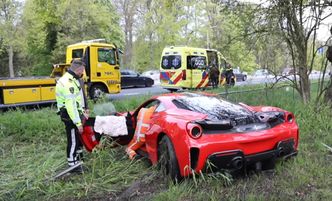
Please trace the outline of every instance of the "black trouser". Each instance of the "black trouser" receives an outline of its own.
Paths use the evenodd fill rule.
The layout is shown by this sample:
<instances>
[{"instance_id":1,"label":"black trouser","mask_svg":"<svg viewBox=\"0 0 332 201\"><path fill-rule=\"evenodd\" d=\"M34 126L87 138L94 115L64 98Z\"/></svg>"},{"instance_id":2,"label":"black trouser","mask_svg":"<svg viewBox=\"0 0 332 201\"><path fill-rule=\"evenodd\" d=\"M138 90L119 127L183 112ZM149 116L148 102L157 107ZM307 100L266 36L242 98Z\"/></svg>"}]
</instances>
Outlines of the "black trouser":
<instances>
[{"instance_id":1,"label":"black trouser","mask_svg":"<svg viewBox=\"0 0 332 201\"><path fill-rule=\"evenodd\" d=\"M68 165L71 166L75 165L78 161L83 159L82 144L77 127L76 126L72 121L69 116L66 110L62 109L60 112L61 119L63 122L65 126L67 138L67 147L66 152L67 150L67 157Z\"/></svg>"},{"instance_id":2,"label":"black trouser","mask_svg":"<svg viewBox=\"0 0 332 201\"><path fill-rule=\"evenodd\" d=\"M236 77L234 75L234 73L230 72L226 72L225 77L226 75L226 82L228 85L233 84L235 80L232 80L232 77Z\"/></svg>"},{"instance_id":3,"label":"black trouser","mask_svg":"<svg viewBox=\"0 0 332 201\"><path fill-rule=\"evenodd\" d=\"M211 76L210 79L211 83L213 88L217 88L218 86L218 84L219 80L217 76Z\"/></svg>"}]
</instances>

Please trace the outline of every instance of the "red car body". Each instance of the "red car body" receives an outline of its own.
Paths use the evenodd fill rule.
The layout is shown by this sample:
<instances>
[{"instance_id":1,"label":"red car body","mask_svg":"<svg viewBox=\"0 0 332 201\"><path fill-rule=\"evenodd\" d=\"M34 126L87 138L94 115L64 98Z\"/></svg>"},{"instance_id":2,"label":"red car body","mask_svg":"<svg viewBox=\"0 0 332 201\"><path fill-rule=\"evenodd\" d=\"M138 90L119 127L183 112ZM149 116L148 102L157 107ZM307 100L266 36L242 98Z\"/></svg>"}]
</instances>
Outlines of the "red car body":
<instances>
[{"instance_id":1,"label":"red car body","mask_svg":"<svg viewBox=\"0 0 332 201\"><path fill-rule=\"evenodd\" d=\"M141 108L153 105L159 105L151 118L151 125L150 129L146 135L146 146L141 149L146 153L153 164L157 164L161 153L159 149L161 139L165 136L170 140L176 157L176 164L181 177L190 175L193 171L197 173L207 169L209 165L215 169L241 169L253 165L264 166L264 162L274 160L279 157L286 157L296 155L298 146L299 132L298 126L292 113L275 107L257 106L248 106L244 104L234 104L209 94L196 94L185 93L181 94L169 94L154 97L144 103L134 111L132 119L135 121L135 117ZM235 107L235 115L237 110L241 111L257 119L252 122L244 123L237 125L227 119L225 124L225 119L211 119L211 114L203 108L196 108L181 106L175 103L182 99L192 100L193 104L204 105L213 112L215 110L210 106L215 103L221 107L224 103L225 109ZM198 136L191 135L191 127L196 127L195 134L199 131ZM243 122L248 121L241 117ZM203 100L208 101L202 104ZM278 116L277 120L273 115ZM221 101L219 105L217 100Z\"/></svg>"},{"instance_id":2,"label":"red car body","mask_svg":"<svg viewBox=\"0 0 332 201\"><path fill-rule=\"evenodd\" d=\"M294 115L290 112L275 107L259 106L250 106L240 103L241 104L232 103L228 101L211 94L173 93L153 97L137 108L134 112L121 114L127 116L127 122L129 134L121 143L128 142L134 133L137 114L141 108L158 105L150 120L150 128L147 133L145 146L141 148L138 152L143 155L147 156L153 164L159 163L163 157L166 157L165 165L167 170L167 173L176 178L188 176L194 172L198 173L204 171L224 169L237 170L245 169L252 167L259 169L269 169L274 167L274 163L277 158L286 158L297 154L299 135L299 130Z\"/></svg>"}]
</instances>

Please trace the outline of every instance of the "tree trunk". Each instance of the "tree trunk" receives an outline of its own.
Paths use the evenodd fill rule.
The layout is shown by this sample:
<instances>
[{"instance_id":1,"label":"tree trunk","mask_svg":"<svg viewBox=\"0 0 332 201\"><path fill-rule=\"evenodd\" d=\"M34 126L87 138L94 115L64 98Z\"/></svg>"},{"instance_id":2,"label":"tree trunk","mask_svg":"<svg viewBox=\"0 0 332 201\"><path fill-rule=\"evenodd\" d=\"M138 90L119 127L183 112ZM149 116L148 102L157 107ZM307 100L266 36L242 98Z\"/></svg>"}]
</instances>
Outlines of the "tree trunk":
<instances>
[{"instance_id":1,"label":"tree trunk","mask_svg":"<svg viewBox=\"0 0 332 201\"><path fill-rule=\"evenodd\" d=\"M133 20L131 19L126 18L125 21L125 52L123 62L125 67L130 67L131 63L133 40L132 26L133 26L131 21Z\"/></svg>"},{"instance_id":2,"label":"tree trunk","mask_svg":"<svg viewBox=\"0 0 332 201\"><path fill-rule=\"evenodd\" d=\"M330 81L328 87L327 85L327 89L325 93L324 98L325 103L327 103L332 104L332 77L330 77Z\"/></svg>"},{"instance_id":3,"label":"tree trunk","mask_svg":"<svg viewBox=\"0 0 332 201\"><path fill-rule=\"evenodd\" d=\"M149 43L150 57L150 68L153 68L154 66L154 53L152 37L152 33L150 33L149 36Z\"/></svg>"},{"instance_id":4,"label":"tree trunk","mask_svg":"<svg viewBox=\"0 0 332 201\"><path fill-rule=\"evenodd\" d=\"M10 77L12 78L14 77L14 73L13 60L13 55L14 55L13 51L13 47L11 44L8 49L9 63L8 61L9 73Z\"/></svg>"},{"instance_id":5,"label":"tree trunk","mask_svg":"<svg viewBox=\"0 0 332 201\"><path fill-rule=\"evenodd\" d=\"M310 100L310 83L309 76L307 73L308 70L306 66L307 66L306 59L306 55L305 51L301 51L304 52L298 56L299 61L299 65L298 70L300 78L299 77L300 94L303 101L306 105ZM303 49L305 49L304 47ZM300 53L300 50L299 51Z\"/></svg>"},{"instance_id":6,"label":"tree trunk","mask_svg":"<svg viewBox=\"0 0 332 201\"><path fill-rule=\"evenodd\" d=\"M310 95L311 97L310 90L310 82L309 77L306 73L301 75L300 76L300 85L301 95L302 99L305 104L309 102L310 100Z\"/></svg>"}]
</instances>

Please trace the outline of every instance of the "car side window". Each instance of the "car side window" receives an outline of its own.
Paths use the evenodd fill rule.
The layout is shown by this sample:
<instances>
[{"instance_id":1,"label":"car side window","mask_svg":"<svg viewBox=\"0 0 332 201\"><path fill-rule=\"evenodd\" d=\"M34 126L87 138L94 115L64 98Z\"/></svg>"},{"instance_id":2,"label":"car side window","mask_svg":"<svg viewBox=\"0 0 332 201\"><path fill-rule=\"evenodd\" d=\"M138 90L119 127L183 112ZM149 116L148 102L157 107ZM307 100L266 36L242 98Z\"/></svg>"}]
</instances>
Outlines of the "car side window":
<instances>
[{"instance_id":1,"label":"car side window","mask_svg":"<svg viewBox=\"0 0 332 201\"><path fill-rule=\"evenodd\" d=\"M142 107L140 108L149 108L153 106L156 106L158 109L159 104L160 106L160 101L156 100L154 100L148 103ZM156 113L156 110L155 111Z\"/></svg>"},{"instance_id":2,"label":"car side window","mask_svg":"<svg viewBox=\"0 0 332 201\"><path fill-rule=\"evenodd\" d=\"M135 76L136 76L136 73L133 71L128 71L128 75Z\"/></svg>"},{"instance_id":3,"label":"car side window","mask_svg":"<svg viewBox=\"0 0 332 201\"><path fill-rule=\"evenodd\" d=\"M156 113L161 112L166 110L165 106L161 103L157 106L157 107L155 111Z\"/></svg>"}]
</instances>

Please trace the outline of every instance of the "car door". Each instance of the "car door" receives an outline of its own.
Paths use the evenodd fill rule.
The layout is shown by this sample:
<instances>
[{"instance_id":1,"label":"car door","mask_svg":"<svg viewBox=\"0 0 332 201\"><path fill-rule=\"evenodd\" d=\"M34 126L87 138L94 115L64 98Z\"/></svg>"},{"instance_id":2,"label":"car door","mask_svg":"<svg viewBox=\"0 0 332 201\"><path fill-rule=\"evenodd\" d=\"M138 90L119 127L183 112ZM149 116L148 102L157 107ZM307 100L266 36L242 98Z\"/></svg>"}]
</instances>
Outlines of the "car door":
<instances>
[{"instance_id":1,"label":"car door","mask_svg":"<svg viewBox=\"0 0 332 201\"><path fill-rule=\"evenodd\" d=\"M131 72L134 82L133 85L136 86L140 86L144 85L144 82L143 77L139 76L141 75L134 71Z\"/></svg>"},{"instance_id":2,"label":"car door","mask_svg":"<svg viewBox=\"0 0 332 201\"><path fill-rule=\"evenodd\" d=\"M130 79L128 71L121 71L121 87L129 87L130 85Z\"/></svg>"},{"instance_id":3,"label":"car door","mask_svg":"<svg viewBox=\"0 0 332 201\"><path fill-rule=\"evenodd\" d=\"M137 80L137 74L133 71L128 71L128 75L129 73L128 78L129 86L133 87L136 86L138 81Z\"/></svg>"}]
</instances>

